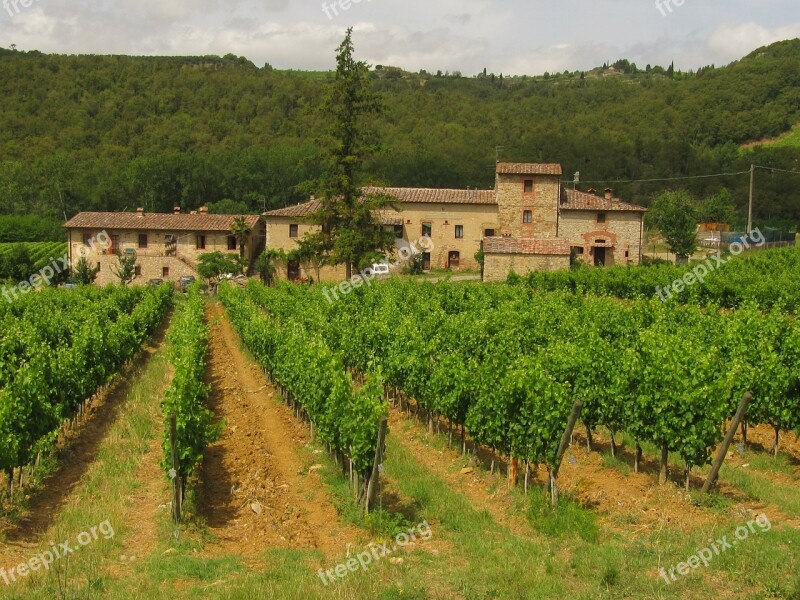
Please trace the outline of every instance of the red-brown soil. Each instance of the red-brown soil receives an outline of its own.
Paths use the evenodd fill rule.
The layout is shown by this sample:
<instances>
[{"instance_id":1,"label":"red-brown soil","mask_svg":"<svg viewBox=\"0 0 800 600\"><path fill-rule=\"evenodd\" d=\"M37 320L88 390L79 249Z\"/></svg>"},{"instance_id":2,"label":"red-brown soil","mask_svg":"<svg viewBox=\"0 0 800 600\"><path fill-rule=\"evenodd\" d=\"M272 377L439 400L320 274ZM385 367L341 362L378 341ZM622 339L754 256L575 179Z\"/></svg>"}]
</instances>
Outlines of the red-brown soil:
<instances>
[{"instance_id":1,"label":"red-brown soil","mask_svg":"<svg viewBox=\"0 0 800 600\"><path fill-rule=\"evenodd\" d=\"M272 548L318 549L329 559L345 554L348 544L357 545L360 530L342 522L315 470L307 472L301 449L309 443L306 428L293 417L291 409L282 403L262 371L241 351L239 338L228 321L220 304L214 303L209 308L211 323L208 380L212 387L208 405L225 424L221 438L207 449L201 476L200 510L216 540L206 545L205 554L252 557Z\"/></svg>"}]
</instances>

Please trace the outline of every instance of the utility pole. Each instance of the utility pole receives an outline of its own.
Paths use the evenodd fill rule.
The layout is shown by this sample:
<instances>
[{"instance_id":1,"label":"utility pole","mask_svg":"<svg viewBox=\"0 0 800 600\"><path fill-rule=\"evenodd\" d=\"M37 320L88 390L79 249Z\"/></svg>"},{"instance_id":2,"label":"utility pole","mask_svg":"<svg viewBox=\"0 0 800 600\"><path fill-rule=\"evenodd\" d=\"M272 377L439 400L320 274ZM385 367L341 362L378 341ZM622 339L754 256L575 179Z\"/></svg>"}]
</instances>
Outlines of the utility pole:
<instances>
[{"instance_id":1,"label":"utility pole","mask_svg":"<svg viewBox=\"0 0 800 600\"><path fill-rule=\"evenodd\" d=\"M753 208L754 196L755 182L754 178L755 174L755 165L751 163L750 176L751 177L750 182L749 207L748 214L748 219L747 232L749 236L752 233L753 219Z\"/></svg>"}]
</instances>

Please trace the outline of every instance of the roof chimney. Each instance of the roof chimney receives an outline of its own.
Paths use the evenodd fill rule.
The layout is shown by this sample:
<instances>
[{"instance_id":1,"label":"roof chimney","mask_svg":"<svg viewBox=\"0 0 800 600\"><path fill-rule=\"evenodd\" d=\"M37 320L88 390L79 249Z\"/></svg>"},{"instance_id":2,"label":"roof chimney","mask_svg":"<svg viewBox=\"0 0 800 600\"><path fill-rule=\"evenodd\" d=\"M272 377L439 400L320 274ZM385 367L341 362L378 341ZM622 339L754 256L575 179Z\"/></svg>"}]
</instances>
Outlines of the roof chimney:
<instances>
[{"instance_id":1,"label":"roof chimney","mask_svg":"<svg viewBox=\"0 0 800 600\"><path fill-rule=\"evenodd\" d=\"M613 196L613 190L610 188L606 188L605 191L605 199L608 200L612 200Z\"/></svg>"},{"instance_id":2,"label":"roof chimney","mask_svg":"<svg viewBox=\"0 0 800 600\"><path fill-rule=\"evenodd\" d=\"M173 210L173 213L176 214L180 214L181 212L181 207L179 206L175 206Z\"/></svg>"},{"instance_id":3,"label":"roof chimney","mask_svg":"<svg viewBox=\"0 0 800 600\"><path fill-rule=\"evenodd\" d=\"M595 195L596 194L596 190L595 188L591 188L586 192L589 194Z\"/></svg>"},{"instance_id":4,"label":"roof chimney","mask_svg":"<svg viewBox=\"0 0 800 600\"><path fill-rule=\"evenodd\" d=\"M206 214L208 213L208 209L207 206L200 206L198 210L199 214Z\"/></svg>"},{"instance_id":5,"label":"roof chimney","mask_svg":"<svg viewBox=\"0 0 800 600\"><path fill-rule=\"evenodd\" d=\"M144 215L144 209L141 207L137 207L136 212L138 217L143 217Z\"/></svg>"}]
</instances>

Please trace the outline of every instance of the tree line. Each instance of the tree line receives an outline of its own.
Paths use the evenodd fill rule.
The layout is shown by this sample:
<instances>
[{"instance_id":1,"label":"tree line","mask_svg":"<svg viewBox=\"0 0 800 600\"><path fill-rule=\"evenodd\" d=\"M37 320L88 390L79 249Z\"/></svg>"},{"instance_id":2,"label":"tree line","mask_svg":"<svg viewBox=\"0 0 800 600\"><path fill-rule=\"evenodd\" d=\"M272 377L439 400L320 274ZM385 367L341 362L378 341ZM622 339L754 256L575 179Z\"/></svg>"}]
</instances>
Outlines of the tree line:
<instances>
[{"instance_id":1,"label":"tree line","mask_svg":"<svg viewBox=\"0 0 800 600\"><path fill-rule=\"evenodd\" d=\"M239 57L188 57L62 56L0 49L0 88L5 99L0 137L0 215L30 214L61 220L81 210L132 210L138 205L157 212L229 201L255 212L305 200L306 196L298 184L318 178L323 165L316 158L316 139L328 124L321 110L336 73L308 73L261 68ZM669 75L662 69L641 70L619 60L619 77L564 75L547 77L442 77L383 68L368 73L385 109L370 118L381 144L365 161L361 182L401 186L492 188L495 160L562 162L566 173L580 172L584 188L611 185L624 199L645 205L654 193L678 186L701 198L729 189L740 216L747 202L749 179L744 175L677 182L610 183L617 180L657 179L747 170L751 162L791 170L799 168L800 152L797 147L742 149L742 143L779 136L799 120L800 39L763 47L729 66ZM756 219L796 219L798 175L762 172L758 174Z\"/></svg>"}]
</instances>

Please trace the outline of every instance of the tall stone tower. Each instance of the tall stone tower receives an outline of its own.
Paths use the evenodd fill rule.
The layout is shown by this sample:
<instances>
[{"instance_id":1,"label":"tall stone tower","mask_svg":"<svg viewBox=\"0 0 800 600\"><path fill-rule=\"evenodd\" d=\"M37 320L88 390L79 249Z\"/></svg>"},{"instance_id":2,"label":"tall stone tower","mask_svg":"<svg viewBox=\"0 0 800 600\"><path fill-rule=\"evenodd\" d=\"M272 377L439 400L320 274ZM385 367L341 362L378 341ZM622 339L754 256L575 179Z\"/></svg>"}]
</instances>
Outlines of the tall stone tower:
<instances>
[{"instance_id":1,"label":"tall stone tower","mask_svg":"<svg viewBox=\"0 0 800 600\"><path fill-rule=\"evenodd\" d=\"M499 222L499 235L506 237L543 240L556 238L558 231L558 213L561 190L560 186L561 164L497 163L496 182Z\"/></svg>"}]
</instances>

